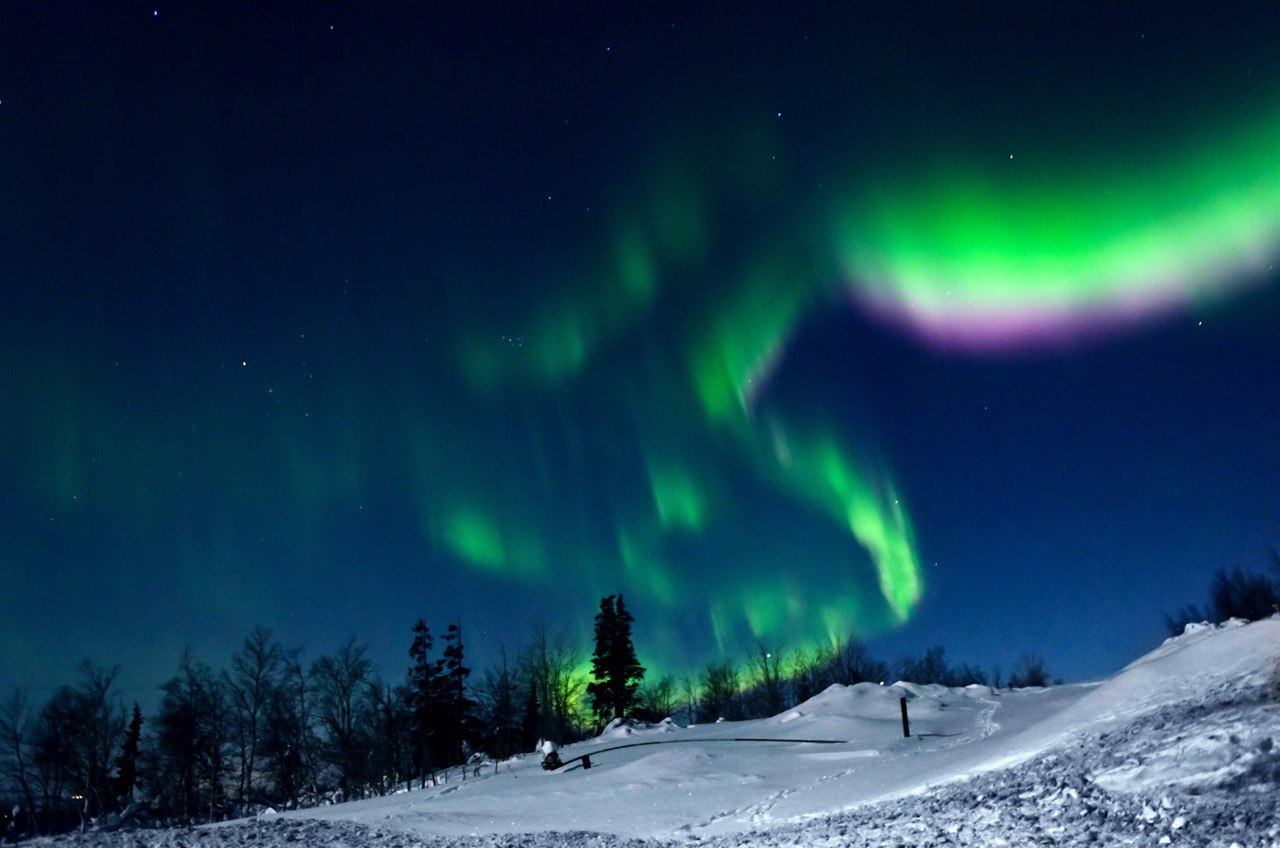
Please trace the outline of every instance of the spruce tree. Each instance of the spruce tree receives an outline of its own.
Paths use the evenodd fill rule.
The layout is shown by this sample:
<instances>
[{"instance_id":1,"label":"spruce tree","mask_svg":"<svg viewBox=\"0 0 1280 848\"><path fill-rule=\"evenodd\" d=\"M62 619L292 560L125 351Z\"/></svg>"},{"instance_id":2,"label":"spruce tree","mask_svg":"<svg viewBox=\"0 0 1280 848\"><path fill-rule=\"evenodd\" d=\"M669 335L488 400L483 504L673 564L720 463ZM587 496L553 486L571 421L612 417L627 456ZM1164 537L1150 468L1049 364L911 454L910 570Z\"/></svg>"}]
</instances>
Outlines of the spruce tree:
<instances>
[{"instance_id":1,"label":"spruce tree","mask_svg":"<svg viewBox=\"0 0 1280 848\"><path fill-rule=\"evenodd\" d=\"M408 684L406 696L409 719L409 732L411 748L411 761L424 786L427 774L433 765L432 737L435 732L438 716L438 699L443 661L430 659L433 641L428 625L421 619L413 627L414 636L409 652L411 663L408 670Z\"/></svg>"},{"instance_id":2,"label":"spruce tree","mask_svg":"<svg viewBox=\"0 0 1280 848\"><path fill-rule=\"evenodd\" d=\"M634 620L619 594L607 596L601 599L599 611L595 619L595 647L592 658L592 682L588 684L587 691L592 701L593 709L602 722L624 716L630 711L636 690L643 678L645 670L638 662L631 635L631 626Z\"/></svg>"},{"instance_id":3,"label":"spruce tree","mask_svg":"<svg viewBox=\"0 0 1280 848\"><path fill-rule=\"evenodd\" d=\"M116 761L117 773L111 789L112 800L121 802L125 807L132 801L133 791L138 779L138 758L143 720L139 706L136 702L133 706L132 717Z\"/></svg>"},{"instance_id":4,"label":"spruce tree","mask_svg":"<svg viewBox=\"0 0 1280 848\"><path fill-rule=\"evenodd\" d=\"M456 624L450 624L445 635L443 668L441 679L442 730L446 738L445 752L449 763L465 761L464 742L470 734L474 719L475 703L467 694L466 679L471 673L464 663L464 652L460 627Z\"/></svg>"}]
</instances>

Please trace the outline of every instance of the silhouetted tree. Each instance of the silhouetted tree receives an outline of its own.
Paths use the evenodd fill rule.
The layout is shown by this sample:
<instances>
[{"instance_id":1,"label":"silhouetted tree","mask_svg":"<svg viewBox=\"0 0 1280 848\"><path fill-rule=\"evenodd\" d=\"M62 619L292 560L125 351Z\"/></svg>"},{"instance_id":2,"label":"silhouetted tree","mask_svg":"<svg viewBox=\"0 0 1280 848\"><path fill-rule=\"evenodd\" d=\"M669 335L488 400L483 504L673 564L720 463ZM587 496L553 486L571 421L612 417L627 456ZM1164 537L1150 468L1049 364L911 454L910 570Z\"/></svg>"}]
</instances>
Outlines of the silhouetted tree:
<instances>
[{"instance_id":1,"label":"silhouetted tree","mask_svg":"<svg viewBox=\"0 0 1280 848\"><path fill-rule=\"evenodd\" d=\"M479 721L484 730L482 741L485 752L495 759L503 760L513 756L519 749L521 738L520 682L515 669L509 664L505 647L501 647L499 662L485 672L478 694L478 707Z\"/></svg>"},{"instance_id":2,"label":"silhouetted tree","mask_svg":"<svg viewBox=\"0 0 1280 848\"><path fill-rule=\"evenodd\" d=\"M426 622L420 619L412 628L413 636L409 652L410 659L406 692L409 721L409 733L412 762L421 785L425 786L427 778L440 755L432 750L440 711L439 704L442 682L443 660L431 658L433 638Z\"/></svg>"},{"instance_id":3,"label":"silhouetted tree","mask_svg":"<svg viewBox=\"0 0 1280 848\"><path fill-rule=\"evenodd\" d=\"M770 717L782 712L786 707L785 693L782 672L782 660L779 652L771 651L762 644L758 642L750 658L749 671L751 685L749 714L754 717Z\"/></svg>"},{"instance_id":4,"label":"silhouetted tree","mask_svg":"<svg viewBox=\"0 0 1280 848\"><path fill-rule=\"evenodd\" d=\"M848 685L866 682L878 683L885 682L889 676L888 665L874 657L864 643L856 639L851 638L842 645L837 644L836 654L841 660L843 678L831 681Z\"/></svg>"},{"instance_id":5,"label":"silhouetted tree","mask_svg":"<svg viewBox=\"0 0 1280 848\"><path fill-rule=\"evenodd\" d=\"M132 715L121 744L120 751L116 758L116 775L111 785L110 794L113 801L125 806L132 801L134 789L138 781L138 765L143 719L139 705L135 702L133 706Z\"/></svg>"},{"instance_id":6,"label":"silhouetted tree","mask_svg":"<svg viewBox=\"0 0 1280 848\"><path fill-rule=\"evenodd\" d=\"M410 789L414 769L410 758L409 719L407 707L407 688L396 689L375 679L370 686L371 707L368 718L374 723L368 735L371 746L368 773L374 790L383 795L391 793L402 779Z\"/></svg>"},{"instance_id":7,"label":"silhouetted tree","mask_svg":"<svg viewBox=\"0 0 1280 848\"><path fill-rule=\"evenodd\" d=\"M931 684L948 684L951 676L950 669L945 658L945 649L941 646L933 646L927 650L921 658L906 658L901 661L898 674L902 680L924 685Z\"/></svg>"},{"instance_id":8,"label":"silhouetted tree","mask_svg":"<svg viewBox=\"0 0 1280 848\"><path fill-rule=\"evenodd\" d=\"M579 708L579 701L586 684L585 676L578 671L581 664L581 653L566 631L551 636L545 623L537 621L532 628L531 643L521 655L520 663L521 673L533 686L538 713L538 737L556 740L559 744L574 741L582 736Z\"/></svg>"},{"instance_id":9,"label":"silhouetted tree","mask_svg":"<svg viewBox=\"0 0 1280 848\"><path fill-rule=\"evenodd\" d=\"M654 682L643 684L636 692L633 714L647 721L658 722L671 716L677 711L679 703L679 694L675 680L669 676L665 676Z\"/></svg>"},{"instance_id":10,"label":"silhouetted tree","mask_svg":"<svg viewBox=\"0 0 1280 848\"><path fill-rule=\"evenodd\" d=\"M1273 576L1247 572L1238 567L1230 571L1219 569L1212 578L1209 589L1210 601L1207 607L1186 604L1173 614L1165 614L1164 623L1170 636L1182 635L1187 624L1201 622L1223 622L1235 617L1250 621L1260 620L1280 612L1280 551L1271 550Z\"/></svg>"},{"instance_id":11,"label":"silhouetted tree","mask_svg":"<svg viewBox=\"0 0 1280 848\"><path fill-rule=\"evenodd\" d=\"M1185 627L1189 624L1212 621L1214 617L1212 613L1195 605L1184 605L1176 612L1172 614L1167 613L1163 616L1166 630L1170 636L1182 635L1185 631Z\"/></svg>"},{"instance_id":12,"label":"silhouetted tree","mask_svg":"<svg viewBox=\"0 0 1280 848\"><path fill-rule=\"evenodd\" d=\"M740 678L738 669L731 659L727 658L719 662L713 662L704 667L700 677L700 699L699 722L713 722L719 719L736 720L742 717L740 698Z\"/></svg>"},{"instance_id":13,"label":"silhouetted tree","mask_svg":"<svg viewBox=\"0 0 1280 848\"><path fill-rule=\"evenodd\" d=\"M595 618L595 645L592 657L592 681L587 686L587 692L591 700L593 710L602 723L629 714L637 687L643 679L645 670L638 662L632 638L633 617L626 608L621 595L610 595L601 599L599 611Z\"/></svg>"},{"instance_id":14,"label":"silhouetted tree","mask_svg":"<svg viewBox=\"0 0 1280 848\"><path fill-rule=\"evenodd\" d=\"M318 738L315 731L315 694L311 676L300 659L301 651L296 649L282 654L279 679L270 692L265 707L265 720L261 751L263 770L273 803L293 804L314 802L317 791L317 758Z\"/></svg>"},{"instance_id":15,"label":"silhouetted tree","mask_svg":"<svg viewBox=\"0 0 1280 848\"><path fill-rule=\"evenodd\" d=\"M468 694L466 683L471 671L465 666L464 649L460 625L450 624L444 637L443 664L440 681L441 733L443 740L442 752L445 766L466 761L466 752L474 721L475 703Z\"/></svg>"},{"instance_id":16,"label":"silhouetted tree","mask_svg":"<svg viewBox=\"0 0 1280 848\"><path fill-rule=\"evenodd\" d=\"M185 817L206 813L211 821L224 806L224 780L227 775L226 749L229 743L228 710L219 678L209 667L196 661L188 650L183 654L178 674L163 685L164 696L154 722L156 754L156 766L148 781L151 792L175 813Z\"/></svg>"},{"instance_id":17,"label":"silhouetted tree","mask_svg":"<svg viewBox=\"0 0 1280 848\"><path fill-rule=\"evenodd\" d=\"M533 751L541 737L543 722L542 712L538 699L538 686L534 680L526 675L521 675L524 685L524 697L521 714L519 743L521 751Z\"/></svg>"},{"instance_id":18,"label":"silhouetted tree","mask_svg":"<svg viewBox=\"0 0 1280 848\"><path fill-rule=\"evenodd\" d=\"M0 773L17 793L21 806L13 825L16 835L37 832L36 767L34 763L33 734L35 718L28 703L27 691L15 688L0 707Z\"/></svg>"},{"instance_id":19,"label":"silhouetted tree","mask_svg":"<svg viewBox=\"0 0 1280 848\"><path fill-rule=\"evenodd\" d=\"M81 681L75 686L60 686L40 713L32 734L31 762L38 787L39 805L43 811L74 811L80 821L107 812L112 802L110 769L124 731L124 711L111 689L119 668L107 670L85 660L80 667Z\"/></svg>"},{"instance_id":20,"label":"silhouetted tree","mask_svg":"<svg viewBox=\"0 0 1280 848\"><path fill-rule=\"evenodd\" d=\"M230 721L237 775L236 800L243 802L254 800L255 790L253 782L258 773L258 759L265 732L266 714L273 690L279 683L282 660L281 648L271 639L270 631L258 624L246 639L240 651L232 656L230 669L221 673L230 707Z\"/></svg>"},{"instance_id":21,"label":"silhouetted tree","mask_svg":"<svg viewBox=\"0 0 1280 848\"><path fill-rule=\"evenodd\" d=\"M1009 688L1042 687L1050 685L1049 673L1042 657L1037 654L1024 653L1019 659L1010 673L1008 684Z\"/></svg>"},{"instance_id":22,"label":"silhouetted tree","mask_svg":"<svg viewBox=\"0 0 1280 848\"><path fill-rule=\"evenodd\" d=\"M313 676L317 689L319 722L324 731L322 750L327 760L338 772L338 788L344 800L362 796L369 788L370 780L368 756L372 746L369 737L372 722L368 719L371 711L372 666L367 657L367 648L352 637L331 657L323 657L314 665Z\"/></svg>"},{"instance_id":23,"label":"silhouetted tree","mask_svg":"<svg viewBox=\"0 0 1280 848\"><path fill-rule=\"evenodd\" d=\"M1229 572L1219 569L1212 582L1210 590L1216 621L1225 621L1231 618L1239 618L1249 621L1262 620L1280 611L1280 583L1264 575L1246 572L1238 567Z\"/></svg>"}]
</instances>

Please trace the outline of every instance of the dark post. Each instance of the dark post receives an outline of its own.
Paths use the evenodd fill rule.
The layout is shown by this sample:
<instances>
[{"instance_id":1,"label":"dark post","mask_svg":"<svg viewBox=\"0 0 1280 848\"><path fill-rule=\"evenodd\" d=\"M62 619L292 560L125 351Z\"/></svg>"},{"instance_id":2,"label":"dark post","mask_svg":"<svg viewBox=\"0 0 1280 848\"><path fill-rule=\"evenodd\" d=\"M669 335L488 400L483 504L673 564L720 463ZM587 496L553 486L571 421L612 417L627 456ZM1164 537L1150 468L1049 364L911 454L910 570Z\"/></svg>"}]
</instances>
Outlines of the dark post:
<instances>
[{"instance_id":1,"label":"dark post","mask_svg":"<svg viewBox=\"0 0 1280 848\"><path fill-rule=\"evenodd\" d=\"M582 759L582 766L584 770L591 768L591 763L589 755L584 754L581 759Z\"/></svg>"},{"instance_id":2,"label":"dark post","mask_svg":"<svg viewBox=\"0 0 1280 848\"><path fill-rule=\"evenodd\" d=\"M903 734L904 738L908 738L910 735L910 728L909 723L906 696L900 698L900 704Z\"/></svg>"}]
</instances>

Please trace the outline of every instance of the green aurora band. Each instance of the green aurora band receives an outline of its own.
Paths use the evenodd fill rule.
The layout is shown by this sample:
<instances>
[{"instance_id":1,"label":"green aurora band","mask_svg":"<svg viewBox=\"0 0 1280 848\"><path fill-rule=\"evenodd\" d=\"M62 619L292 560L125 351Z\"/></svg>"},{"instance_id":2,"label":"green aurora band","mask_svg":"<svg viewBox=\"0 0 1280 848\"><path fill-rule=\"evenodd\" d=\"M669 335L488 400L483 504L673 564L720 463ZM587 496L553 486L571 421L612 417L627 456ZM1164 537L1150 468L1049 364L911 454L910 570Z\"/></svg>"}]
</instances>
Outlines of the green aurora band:
<instances>
[{"instance_id":1,"label":"green aurora band","mask_svg":"<svg viewBox=\"0 0 1280 848\"><path fill-rule=\"evenodd\" d=\"M791 229L757 247L726 283L723 269L713 273L706 258L718 233L711 196L728 205L722 171L705 181L658 176L649 216L620 228L612 257L587 295L568 290L531 316L527 355L511 356L469 338L462 357L473 387L483 393L561 392L590 372L593 363L666 322L665 299L704 319L696 323L676 320L678 361L666 361L637 396L658 404L620 398L628 424L648 445L643 463L650 497L645 512L618 518L616 555L601 554L587 569L608 586L640 595L668 609L693 589L688 567L663 556L667 538L708 533L735 511L732 478L743 472L843 528L862 551L822 567L828 574L871 564L884 614L870 613L871 599L851 585L843 599L802 579L770 578L744 568L739 586L724 585L708 605L711 628L722 650L739 644L742 632L760 641L869 633L906 622L923 595L923 577L907 509L868 436L851 441L834 427L802 428L781 412L756 409L795 329L809 312L849 292L865 313L894 323L931 344L980 351L1035 348L1078 343L1167 315L1173 309L1222 301L1274 261L1280 228L1280 120L1272 119L1157 161L1116 161L1108 168L1058 169L1057 189L1046 188L1045 174L964 162L851 193L820 214L833 238L825 248ZM476 567L489 567L494 545L460 544L446 536L441 541Z\"/></svg>"},{"instance_id":2,"label":"green aurora band","mask_svg":"<svg viewBox=\"0 0 1280 848\"><path fill-rule=\"evenodd\" d=\"M1074 342L1189 307L1210 305L1258 279L1275 261L1280 232L1280 114L1274 113L1246 128L1197 147L1163 155L1135 154L1098 167L1085 180L1064 169L1054 185L1041 174L962 163L940 169L932 177L881 187L847 203L836 217L835 240L844 275L859 304L937 345L970 349L1032 348Z\"/></svg>"},{"instance_id":3,"label":"green aurora band","mask_svg":"<svg viewBox=\"0 0 1280 848\"><path fill-rule=\"evenodd\" d=\"M146 538L152 528L198 514L216 517L183 535L194 559L245 577L263 554L247 548L230 515L275 515L282 498L294 504L300 544L291 567L304 574L334 515L377 496L407 501L432 562L460 563L479 586L515 579L589 610L601 594L622 591L636 610L650 669L700 663L699 629L730 653L751 642L797 645L884 631L907 622L924 596L925 579L904 493L869 433L786 409L770 390L792 336L813 311L846 301L931 343L980 352L1053 346L1167 317L1169 310L1221 302L1275 260L1280 232L1280 121L1273 114L1154 162L1118 160L1105 169L1038 163L1036 174L958 157L928 174L883 173L875 186L857 176L785 225L734 235L744 209L776 198L783 188L762 183L752 168L781 144L752 132L740 148L660 159L598 250L543 286L520 315L458 323L453 337L420 368L371 375L337 361L314 365L330 382L265 394L280 376L252 358L198 400L113 402L138 396L132 385L84 378L57 336L9 326L4 343L11 360L37 362L11 387L24 417L0 416L0 433L11 444L40 446L7 474L50 504L107 503L123 534ZM219 499L173 501L181 479L200 478ZM115 354L72 326L87 361L111 361ZM188 376L175 372L151 388L155 398L178 395Z\"/></svg>"}]
</instances>

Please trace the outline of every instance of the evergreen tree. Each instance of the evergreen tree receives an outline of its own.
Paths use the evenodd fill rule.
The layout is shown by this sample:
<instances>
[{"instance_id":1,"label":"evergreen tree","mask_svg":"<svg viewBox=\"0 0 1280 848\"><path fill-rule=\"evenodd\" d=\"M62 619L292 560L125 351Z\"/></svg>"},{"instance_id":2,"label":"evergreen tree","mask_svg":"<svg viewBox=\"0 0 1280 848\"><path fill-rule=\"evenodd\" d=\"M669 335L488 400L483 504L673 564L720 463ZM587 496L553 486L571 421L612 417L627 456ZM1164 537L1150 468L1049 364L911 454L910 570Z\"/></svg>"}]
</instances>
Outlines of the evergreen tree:
<instances>
[{"instance_id":1,"label":"evergreen tree","mask_svg":"<svg viewBox=\"0 0 1280 848\"><path fill-rule=\"evenodd\" d=\"M446 631L442 673L440 677L440 702L443 714L441 724L444 745L443 752L445 765L466 761L464 745L470 735L475 713L475 702L467 695L466 680L471 671L464 665L464 651L460 627L456 624L451 624Z\"/></svg>"},{"instance_id":2,"label":"evergreen tree","mask_svg":"<svg viewBox=\"0 0 1280 848\"><path fill-rule=\"evenodd\" d=\"M631 626L634 619L626 608L621 595L610 595L601 599L599 611L595 619L595 647L592 659L592 681L587 687L593 709L600 720L607 721L626 715L632 706L636 690L643 678L645 670L638 662L631 636Z\"/></svg>"},{"instance_id":3,"label":"evergreen tree","mask_svg":"<svg viewBox=\"0 0 1280 848\"><path fill-rule=\"evenodd\" d=\"M120 800L124 806L131 802L134 788L138 778L138 765L139 750L143 720L139 706L136 702L133 706L132 717L116 760L117 773L112 785L111 794L114 800Z\"/></svg>"},{"instance_id":4,"label":"evergreen tree","mask_svg":"<svg viewBox=\"0 0 1280 848\"><path fill-rule=\"evenodd\" d=\"M418 776L423 785L434 764L432 745L437 720L439 688L443 662L430 657L433 641L428 625L421 618L413 627L414 636L409 652L411 663L408 670L407 705L409 716L409 735L411 747L411 761Z\"/></svg>"},{"instance_id":5,"label":"evergreen tree","mask_svg":"<svg viewBox=\"0 0 1280 848\"><path fill-rule=\"evenodd\" d=\"M519 742L520 750L528 752L534 749L540 737L541 719L541 711L538 696L538 687L536 681L531 677L526 678L527 691L521 716Z\"/></svg>"}]
</instances>

